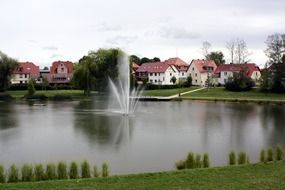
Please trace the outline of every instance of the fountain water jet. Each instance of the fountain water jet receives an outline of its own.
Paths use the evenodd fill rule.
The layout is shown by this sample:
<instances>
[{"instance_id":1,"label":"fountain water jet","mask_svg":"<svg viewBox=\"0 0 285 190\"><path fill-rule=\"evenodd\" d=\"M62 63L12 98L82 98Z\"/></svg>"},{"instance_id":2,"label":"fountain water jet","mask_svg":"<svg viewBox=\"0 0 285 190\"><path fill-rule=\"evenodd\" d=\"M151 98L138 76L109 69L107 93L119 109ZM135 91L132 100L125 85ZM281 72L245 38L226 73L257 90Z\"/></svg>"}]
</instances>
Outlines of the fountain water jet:
<instances>
[{"instance_id":1,"label":"fountain water jet","mask_svg":"<svg viewBox=\"0 0 285 190\"><path fill-rule=\"evenodd\" d=\"M118 77L116 81L114 81L109 78L109 83L111 95L115 95L115 99L119 106L119 108L118 112L122 114L127 115L134 113L135 110L140 96L142 92L142 89L131 89L130 76L130 66L128 57L125 53L118 58L118 65L117 63L118 71Z\"/></svg>"}]
</instances>

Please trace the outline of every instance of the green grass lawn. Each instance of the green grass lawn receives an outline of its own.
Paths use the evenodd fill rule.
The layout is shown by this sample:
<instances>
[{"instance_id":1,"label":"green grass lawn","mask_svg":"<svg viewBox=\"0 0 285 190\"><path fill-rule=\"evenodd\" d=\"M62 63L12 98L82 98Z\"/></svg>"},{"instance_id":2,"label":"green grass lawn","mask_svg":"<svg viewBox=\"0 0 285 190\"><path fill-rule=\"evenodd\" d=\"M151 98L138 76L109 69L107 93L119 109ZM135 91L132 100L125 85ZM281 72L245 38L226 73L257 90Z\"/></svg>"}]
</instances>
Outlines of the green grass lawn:
<instances>
[{"instance_id":1,"label":"green grass lawn","mask_svg":"<svg viewBox=\"0 0 285 190\"><path fill-rule=\"evenodd\" d=\"M171 96L179 93L179 88L175 88L177 89L166 89L150 90L146 90L143 92L143 96ZM180 89L180 93L188 91L197 89L197 87L192 87L190 88L182 88Z\"/></svg>"},{"instance_id":2,"label":"green grass lawn","mask_svg":"<svg viewBox=\"0 0 285 190\"><path fill-rule=\"evenodd\" d=\"M83 97L84 95L83 90L48 90L44 91L38 90L40 91L36 91L36 94L43 94L47 96L48 97L52 97L56 95L62 95L74 97ZM11 95L12 97L16 98L20 98L24 97L27 93L27 91L8 91L7 93Z\"/></svg>"},{"instance_id":3,"label":"green grass lawn","mask_svg":"<svg viewBox=\"0 0 285 190\"><path fill-rule=\"evenodd\" d=\"M258 164L239 166L230 166L218 168L185 170L181 171L167 172L143 174L120 176L115 176L104 178L97 178L82 180L71 180L53 181L33 182L6 184L0 184L0 189L7 190L48 190L52 189L57 190L95 190L93 189L116 190L120 189L125 190L140 190L144 189L155 190L181 189L202 190L208 189L227 190L273 190L285 190L285 162L277 162L279 163Z\"/></svg>"},{"instance_id":4,"label":"green grass lawn","mask_svg":"<svg viewBox=\"0 0 285 190\"><path fill-rule=\"evenodd\" d=\"M256 100L279 101L285 101L285 94L265 93L259 92L259 90L258 89L254 89L250 91L246 92L233 92L225 90L225 88L212 88L208 90L206 89L188 94L184 95L183 98L198 99L210 99L208 100L215 99L217 100L222 99L228 99L247 100Z\"/></svg>"}]
</instances>

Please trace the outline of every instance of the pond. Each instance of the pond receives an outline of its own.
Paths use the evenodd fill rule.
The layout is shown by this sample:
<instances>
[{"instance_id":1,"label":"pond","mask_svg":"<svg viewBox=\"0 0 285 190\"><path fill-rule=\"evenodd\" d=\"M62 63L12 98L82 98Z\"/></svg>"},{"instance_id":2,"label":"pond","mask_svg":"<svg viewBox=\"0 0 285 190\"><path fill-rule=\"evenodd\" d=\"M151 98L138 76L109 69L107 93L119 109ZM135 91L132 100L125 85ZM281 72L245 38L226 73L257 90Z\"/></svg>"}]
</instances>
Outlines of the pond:
<instances>
[{"instance_id":1,"label":"pond","mask_svg":"<svg viewBox=\"0 0 285 190\"><path fill-rule=\"evenodd\" d=\"M111 174L127 174L131 173L173 170L175 161L186 158L188 151L202 154L206 152L209 154L212 167L226 165L228 161L228 154L231 150L240 151L246 151L250 156L250 161L258 161L260 149L279 144L285 145L285 107L276 105L262 105L247 103L234 103L189 101L173 102L139 102L136 113L128 117L112 113L108 113L97 111L106 105L103 98L97 98L92 101L49 102L44 106L36 106L26 102L10 103L0 103L0 162L7 167L14 163L18 164L27 163L38 163L57 162L61 160L69 162L74 160L80 162L86 159L93 165L100 166L105 160L109 163Z\"/></svg>"}]
</instances>

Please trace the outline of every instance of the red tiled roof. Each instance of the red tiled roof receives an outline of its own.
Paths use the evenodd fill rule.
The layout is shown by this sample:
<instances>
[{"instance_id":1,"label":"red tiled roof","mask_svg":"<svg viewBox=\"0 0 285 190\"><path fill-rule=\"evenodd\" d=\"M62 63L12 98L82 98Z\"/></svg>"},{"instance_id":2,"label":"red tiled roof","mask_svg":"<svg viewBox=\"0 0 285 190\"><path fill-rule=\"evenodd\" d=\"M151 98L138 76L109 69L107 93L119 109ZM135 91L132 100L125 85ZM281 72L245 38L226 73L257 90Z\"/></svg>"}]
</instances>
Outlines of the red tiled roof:
<instances>
[{"instance_id":1,"label":"red tiled roof","mask_svg":"<svg viewBox=\"0 0 285 190\"><path fill-rule=\"evenodd\" d=\"M28 74L39 75L40 72L39 67L40 66L36 66L34 63L30 62L21 62L17 63L19 64L18 68L14 71L13 70L13 74Z\"/></svg>"},{"instance_id":2,"label":"red tiled roof","mask_svg":"<svg viewBox=\"0 0 285 190\"><path fill-rule=\"evenodd\" d=\"M188 64L181 59L177 57L173 58L171 58L165 61L165 63L170 64L168 65L173 65L180 71L187 71L189 66L189 64Z\"/></svg>"},{"instance_id":3,"label":"red tiled roof","mask_svg":"<svg viewBox=\"0 0 285 190\"><path fill-rule=\"evenodd\" d=\"M198 60L192 60L191 64L194 64L197 68L200 73L204 73L207 72L206 67L213 67L213 70L210 72L214 72L216 70L217 66L213 60L207 60L201 59L203 60L196 59Z\"/></svg>"},{"instance_id":4,"label":"red tiled roof","mask_svg":"<svg viewBox=\"0 0 285 190\"><path fill-rule=\"evenodd\" d=\"M68 73L73 73L73 63L69 61L56 61L54 62L53 62L51 67L50 68L50 72L51 74L55 74L57 73L57 69L58 67L61 63L65 65L68 71Z\"/></svg>"},{"instance_id":5,"label":"red tiled roof","mask_svg":"<svg viewBox=\"0 0 285 190\"><path fill-rule=\"evenodd\" d=\"M254 71L260 71L260 69L256 64L252 63L249 63L245 64L223 64L218 66L215 72L215 74L219 74L222 71L238 72L242 71L242 70L246 72L246 75L250 77Z\"/></svg>"},{"instance_id":6,"label":"red tiled roof","mask_svg":"<svg viewBox=\"0 0 285 190\"><path fill-rule=\"evenodd\" d=\"M132 69L136 71L139 67L139 65L135 63L132 63Z\"/></svg>"},{"instance_id":7,"label":"red tiled roof","mask_svg":"<svg viewBox=\"0 0 285 190\"><path fill-rule=\"evenodd\" d=\"M136 72L140 72L157 73L163 73L170 67L172 67L164 62L153 62L151 63L145 63L140 66L137 70Z\"/></svg>"}]
</instances>

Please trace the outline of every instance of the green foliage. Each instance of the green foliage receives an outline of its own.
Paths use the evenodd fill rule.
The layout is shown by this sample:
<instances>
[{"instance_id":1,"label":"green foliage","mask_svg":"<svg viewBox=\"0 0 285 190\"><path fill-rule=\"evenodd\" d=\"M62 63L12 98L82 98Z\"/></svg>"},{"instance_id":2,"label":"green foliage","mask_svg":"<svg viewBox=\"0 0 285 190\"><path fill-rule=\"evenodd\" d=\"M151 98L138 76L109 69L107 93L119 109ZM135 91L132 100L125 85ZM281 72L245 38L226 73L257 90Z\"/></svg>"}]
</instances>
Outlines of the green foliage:
<instances>
[{"instance_id":1,"label":"green foliage","mask_svg":"<svg viewBox=\"0 0 285 190\"><path fill-rule=\"evenodd\" d=\"M8 174L8 181L9 183L18 182L19 180L19 173L18 169L15 164L14 164L10 166Z\"/></svg>"},{"instance_id":2,"label":"green foliage","mask_svg":"<svg viewBox=\"0 0 285 190\"><path fill-rule=\"evenodd\" d=\"M238 157L238 163L239 165L246 164L247 158L246 153L244 152L239 152Z\"/></svg>"},{"instance_id":3,"label":"green foliage","mask_svg":"<svg viewBox=\"0 0 285 190\"><path fill-rule=\"evenodd\" d=\"M261 74L260 89L262 92L267 92L271 91L272 87L272 73L267 67L267 63L265 67L265 68L262 72Z\"/></svg>"},{"instance_id":4,"label":"green foliage","mask_svg":"<svg viewBox=\"0 0 285 190\"><path fill-rule=\"evenodd\" d=\"M208 154L206 152L203 156L203 167L205 168L209 168L210 167L210 163Z\"/></svg>"},{"instance_id":5,"label":"green foliage","mask_svg":"<svg viewBox=\"0 0 285 190\"><path fill-rule=\"evenodd\" d=\"M2 92L8 89L10 82L10 78L12 73L18 66L18 65L17 61L9 57L5 54L0 51L0 92Z\"/></svg>"},{"instance_id":6,"label":"green foliage","mask_svg":"<svg viewBox=\"0 0 285 190\"><path fill-rule=\"evenodd\" d=\"M236 155L234 151L231 151L229 155L229 165L235 165L236 163Z\"/></svg>"},{"instance_id":7,"label":"green foliage","mask_svg":"<svg viewBox=\"0 0 285 190\"><path fill-rule=\"evenodd\" d=\"M84 178L90 178L91 176L90 167L89 163L85 160L86 161L82 162L81 167L81 177Z\"/></svg>"},{"instance_id":8,"label":"green foliage","mask_svg":"<svg viewBox=\"0 0 285 190\"><path fill-rule=\"evenodd\" d=\"M250 159L248 155L246 159L246 164L250 164Z\"/></svg>"},{"instance_id":9,"label":"green foliage","mask_svg":"<svg viewBox=\"0 0 285 190\"><path fill-rule=\"evenodd\" d=\"M278 161L283 160L284 156L284 150L282 146L283 145L277 145L276 148L276 160Z\"/></svg>"},{"instance_id":10,"label":"green foliage","mask_svg":"<svg viewBox=\"0 0 285 190\"><path fill-rule=\"evenodd\" d=\"M217 65L225 64L225 61L223 53L220 51L215 51L217 52L212 52L206 56L206 59L211 60L213 60L216 64Z\"/></svg>"},{"instance_id":11,"label":"green foliage","mask_svg":"<svg viewBox=\"0 0 285 190\"><path fill-rule=\"evenodd\" d=\"M66 179L68 178L67 171L67 166L65 162L61 161L58 163L57 169L57 173L58 179Z\"/></svg>"},{"instance_id":12,"label":"green foliage","mask_svg":"<svg viewBox=\"0 0 285 190\"><path fill-rule=\"evenodd\" d=\"M266 152L263 148L260 153L260 162L264 162L265 164L267 161Z\"/></svg>"},{"instance_id":13,"label":"green foliage","mask_svg":"<svg viewBox=\"0 0 285 190\"><path fill-rule=\"evenodd\" d=\"M32 165L26 164L24 164L21 169L21 173L22 181L33 181L34 178L33 169Z\"/></svg>"},{"instance_id":14,"label":"green foliage","mask_svg":"<svg viewBox=\"0 0 285 190\"><path fill-rule=\"evenodd\" d=\"M195 168L195 158L193 153L191 152L189 152L186 160L186 167L187 169L191 169Z\"/></svg>"},{"instance_id":15,"label":"green foliage","mask_svg":"<svg viewBox=\"0 0 285 190\"><path fill-rule=\"evenodd\" d=\"M78 179L79 178L78 167L76 162L74 161L72 162L71 162L70 166L69 175L70 179Z\"/></svg>"},{"instance_id":16,"label":"green foliage","mask_svg":"<svg viewBox=\"0 0 285 190\"><path fill-rule=\"evenodd\" d=\"M100 175L100 173L96 165L93 167L93 173L94 177L99 177Z\"/></svg>"},{"instance_id":17,"label":"green foliage","mask_svg":"<svg viewBox=\"0 0 285 190\"><path fill-rule=\"evenodd\" d=\"M174 75L170 80L170 83L171 81L174 85L176 83L177 79Z\"/></svg>"},{"instance_id":18,"label":"green foliage","mask_svg":"<svg viewBox=\"0 0 285 190\"><path fill-rule=\"evenodd\" d=\"M274 157L273 154L273 150L270 146L270 148L268 148L267 153L267 161L270 161L268 162L273 161Z\"/></svg>"},{"instance_id":19,"label":"green foliage","mask_svg":"<svg viewBox=\"0 0 285 190\"><path fill-rule=\"evenodd\" d=\"M28 95L30 96L35 94L36 90L35 89L34 83L31 79L28 84Z\"/></svg>"},{"instance_id":20,"label":"green foliage","mask_svg":"<svg viewBox=\"0 0 285 190\"><path fill-rule=\"evenodd\" d=\"M252 89L255 85L254 81L249 77L245 74L245 71L241 71L237 73L234 73L232 78L229 78L229 79L225 85L225 88L230 91L238 91L236 92L243 91L248 91Z\"/></svg>"},{"instance_id":21,"label":"green foliage","mask_svg":"<svg viewBox=\"0 0 285 190\"><path fill-rule=\"evenodd\" d=\"M195 158L195 167L197 168L201 168L202 166L201 155L199 154L197 154Z\"/></svg>"},{"instance_id":22,"label":"green foliage","mask_svg":"<svg viewBox=\"0 0 285 190\"><path fill-rule=\"evenodd\" d=\"M185 87L191 87L192 85L192 79L191 75L189 75L186 80L184 84Z\"/></svg>"},{"instance_id":23,"label":"green foliage","mask_svg":"<svg viewBox=\"0 0 285 190\"><path fill-rule=\"evenodd\" d=\"M142 59L141 57L140 64L152 62L152 60L146 57L143 57Z\"/></svg>"},{"instance_id":24,"label":"green foliage","mask_svg":"<svg viewBox=\"0 0 285 190\"><path fill-rule=\"evenodd\" d=\"M140 58L138 56L134 55L130 55L129 59L130 63L135 63L140 65Z\"/></svg>"},{"instance_id":25,"label":"green foliage","mask_svg":"<svg viewBox=\"0 0 285 190\"><path fill-rule=\"evenodd\" d=\"M102 166L102 177L106 177L109 176L109 167L107 163L105 161Z\"/></svg>"},{"instance_id":26,"label":"green foliage","mask_svg":"<svg viewBox=\"0 0 285 190\"><path fill-rule=\"evenodd\" d=\"M45 175L43 165L41 164L36 164L35 167L35 172L34 170L35 176L35 180L37 181L41 181L45 179Z\"/></svg>"},{"instance_id":27,"label":"green foliage","mask_svg":"<svg viewBox=\"0 0 285 190\"><path fill-rule=\"evenodd\" d=\"M160 58L156 57L155 57L151 60L154 62L160 62L161 61Z\"/></svg>"},{"instance_id":28,"label":"green foliage","mask_svg":"<svg viewBox=\"0 0 285 190\"><path fill-rule=\"evenodd\" d=\"M46 167L46 174L45 179L50 180L52 180L57 179L56 170L56 166L52 163L48 163Z\"/></svg>"},{"instance_id":29,"label":"green foliage","mask_svg":"<svg viewBox=\"0 0 285 190\"><path fill-rule=\"evenodd\" d=\"M176 168L176 169L181 170L186 168L186 164L184 160L178 160L178 162L177 160L175 164Z\"/></svg>"},{"instance_id":30,"label":"green foliage","mask_svg":"<svg viewBox=\"0 0 285 190\"><path fill-rule=\"evenodd\" d=\"M275 63L274 66L273 78L272 85L272 91L278 93L285 93L285 62L281 62L283 63Z\"/></svg>"},{"instance_id":31,"label":"green foliage","mask_svg":"<svg viewBox=\"0 0 285 190\"><path fill-rule=\"evenodd\" d=\"M4 179L6 179L5 174L4 168L1 164L0 167L0 183L5 183L6 180Z\"/></svg>"}]
</instances>

